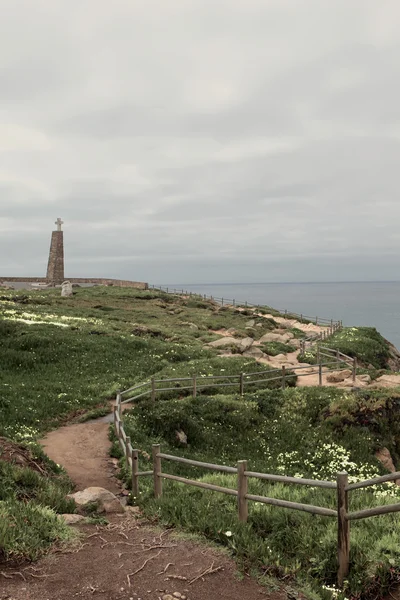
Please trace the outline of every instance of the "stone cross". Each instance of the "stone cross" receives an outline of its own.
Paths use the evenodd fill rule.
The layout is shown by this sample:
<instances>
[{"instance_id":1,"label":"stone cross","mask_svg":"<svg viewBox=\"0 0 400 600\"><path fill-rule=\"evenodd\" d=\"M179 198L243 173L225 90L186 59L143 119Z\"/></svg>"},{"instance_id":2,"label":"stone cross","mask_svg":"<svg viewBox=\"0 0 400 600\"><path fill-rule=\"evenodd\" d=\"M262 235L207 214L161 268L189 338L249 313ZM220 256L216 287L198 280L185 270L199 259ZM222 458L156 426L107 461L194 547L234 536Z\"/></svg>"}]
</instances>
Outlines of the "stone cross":
<instances>
[{"instance_id":1,"label":"stone cross","mask_svg":"<svg viewBox=\"0 0 400 600\"><path fill-rule=\"evenodd\" d=\"M60 219L62 218L57 218L56 222L55 223L57 226L57 230L60 231L62 230L61 226L65 223Z\"/></svg>"}]
</instances>

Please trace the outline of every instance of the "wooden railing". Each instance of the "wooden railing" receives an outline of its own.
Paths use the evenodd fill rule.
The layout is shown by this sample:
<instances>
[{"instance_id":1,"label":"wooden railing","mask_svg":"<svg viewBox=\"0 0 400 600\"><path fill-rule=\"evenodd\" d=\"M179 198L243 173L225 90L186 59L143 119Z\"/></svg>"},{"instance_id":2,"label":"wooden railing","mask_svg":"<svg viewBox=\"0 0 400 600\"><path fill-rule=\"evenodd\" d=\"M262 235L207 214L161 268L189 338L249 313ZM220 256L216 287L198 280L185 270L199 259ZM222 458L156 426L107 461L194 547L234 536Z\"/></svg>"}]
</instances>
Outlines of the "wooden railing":
<instances>
[{"instance_id":1,"label":"wooden railing","mask_svg":"<svg viewBox=\"0 0 400 600\"><path fill-rule=\"evenodd\" d=\"M285 367L252 372L244 372L234 375L194 375L190 377L158 379L154 377L118 393L118 399L121 404L133 403L146 396L155 401L160 394L167 392L188 392L195 398L199 393L216 388L228 388L231 393L238 393L243 395L250 386L258 388L265 388L268 383L278 380L283 390L288 384L291 377L306 377L318 373L319 385L323 385L323 375L333 371L350 368L352 372L352 378L355 383L357 364L356 360L336 350L318 346L317 351L317 365ZM322 362L326 356L330 361Z\"/></svg>"},{"instance_id":2,"label":"wooden railing","mask_svg":"<svg viewBox=\"0 0 400 600\"><path fill-rule=\"evenodd\" d=\"M332 328L339 325L342 326L342 321L319 317L308 316L301 313L297 313L286 309L272 309L271 307L260 304L255 305L247 301L241 301L204 294L200 294L195 292L163 286L150 285L149 289L158 290L168 294L188 296L189 297L196 297L200 299L209 300L223 306L239 307L269 310L273 312L278 312L280 316L289 319L297 318L301 323L308 322Z\"/></svg>"},{"instance_id":3,"label":"wooden railing","mask_svg":"<svg viewBox=\"0 0 400 600\"><path fill-rule=\"evenodd\" d=\"M336 519L338 536L338 561L337 580L341 588L349 570L350 538L350 522L352 521L400 511L400 503L370 508L354 512L349 512L349 493L354 490L400 480L400 471L374 479L348 484L348 474L344 472L338 473L335 481L327 481L254 472L248 469L248 460L238 460L236 467L203 462L163 453L159 444L152 445L153 470L139 471L139 450L132 447L130 438L126 434L123 426L120 396L117 396L114 412L114 424L117 437L132 475L132 494L135 499L139 496L139 478L153 476L154 494L156 498L161 498L163 493L163 479L170 480L179 483L237 497L237 519L242 522L248 522L249 502L261 503ZM248 483L250 478L292 485L299 485L336 490L336 505L335 509L251 494L248 493ZM236 489L216 485L167 473L162 469L162 461L179 463L203 469L236 475Z\"/></svg>"}]
</instances>

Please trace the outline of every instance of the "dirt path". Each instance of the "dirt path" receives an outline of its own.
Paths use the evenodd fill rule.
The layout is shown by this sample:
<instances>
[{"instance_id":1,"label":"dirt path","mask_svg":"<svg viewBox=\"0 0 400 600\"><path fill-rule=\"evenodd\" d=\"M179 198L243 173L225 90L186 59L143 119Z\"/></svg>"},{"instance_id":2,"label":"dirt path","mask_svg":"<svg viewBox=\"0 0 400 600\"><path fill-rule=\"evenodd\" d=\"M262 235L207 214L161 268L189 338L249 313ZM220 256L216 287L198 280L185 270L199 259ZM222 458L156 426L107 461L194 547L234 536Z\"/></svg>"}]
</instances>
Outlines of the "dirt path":
<instances>
[{"instance_id":1,"label":"dirt path","mask_svg":"<svg viewBox=\"0 0 400 600\"><path fill-rule=\"evenodd\" d=\"M287 593L274 587L274 591L261 586L247 575L238 575L234 560L224 550L179 536L172 530L162 530L150 525L141 515L127 510L126 514L110 516L108 525L74 525L80 534L74 545L59 549L36 563L12 568L0 568L0 600L70 600L74 598L108 600L227 600L237 599L258 600L263 597L272 600L286 600ZM116 481L112 476L112 466L108 458L109 443L108 436L108 423L101 422L87 423L67 426L50 433L42 442L47 453L56 462L63 465L79 489L91 486L101 486L117 493L119 489Z\"/></svg>"},{"instance_id":2,"label":"dirt path","mask_svg":"<svg viewBox=\"0 0 400 600\"><path fill-rule=\"evenodd\" d=\"M178 538L170 531L161 531L128 517L116 518L107 526L81 526L82 537L76 548L64 553L54 553L32 566L17 569L19 574L8 574L12 579L3 580L0 573L0 599L15 600L71 600L75 598L82 600L94 599L105 600L175 600L179 598L190 600L258 600L265 598L272 600L286 600L287 596L283 591L270 592L248 577L239 578L234 563L225 552L187 539ZM216 569L214 573L205 574L206 569Z\"/></svg>"},{"instance_id":3,"label":"dirt path","mask_svg":"<svg viewBox=\"0 0 400 600\"><path fill-rule=\"evenodd\" d=\"M116 494L119 493L120 489L114 476L114 470L108 453L110 445L108 437L109 423L96 421L66 426L49 433L41 442L45 451L52 460L64 467L75 484L77 490L82 490L88 487L95 486L103 487Z\"/></svg>"}]
</instances>

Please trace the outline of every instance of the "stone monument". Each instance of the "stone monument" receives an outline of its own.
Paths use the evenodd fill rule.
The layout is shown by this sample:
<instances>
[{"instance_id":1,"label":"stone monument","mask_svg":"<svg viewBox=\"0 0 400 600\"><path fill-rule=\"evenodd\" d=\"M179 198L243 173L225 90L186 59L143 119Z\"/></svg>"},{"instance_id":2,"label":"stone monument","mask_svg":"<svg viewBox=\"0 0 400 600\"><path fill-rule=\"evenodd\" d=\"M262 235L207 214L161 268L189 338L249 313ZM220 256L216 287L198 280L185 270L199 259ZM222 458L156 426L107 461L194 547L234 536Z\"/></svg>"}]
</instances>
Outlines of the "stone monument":
<instances>
[{"instance_id":1,"label":"stone monument","mask_svg":"<svg viewBox=\"0 0 400 600\"><path fill-rule=\"evenodd\" d=\"M62 226L64 222L58 217L55 223L58 229L52 232L51 243L47 271L47 282L51 285L59 285L63 283L64 279L64 246Z\"/></svg>"}]
</instances>

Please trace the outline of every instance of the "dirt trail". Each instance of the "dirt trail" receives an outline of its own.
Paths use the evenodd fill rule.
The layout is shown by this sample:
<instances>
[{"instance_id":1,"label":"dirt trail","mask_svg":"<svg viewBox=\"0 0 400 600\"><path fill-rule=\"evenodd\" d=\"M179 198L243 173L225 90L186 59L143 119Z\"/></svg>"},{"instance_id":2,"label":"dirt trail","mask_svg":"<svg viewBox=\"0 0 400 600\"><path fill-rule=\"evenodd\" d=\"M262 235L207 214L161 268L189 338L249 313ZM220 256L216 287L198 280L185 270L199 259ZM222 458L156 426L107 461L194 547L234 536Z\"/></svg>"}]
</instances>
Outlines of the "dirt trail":
<instances>
[{"instance_id":1,"label":"dirt trail","mask_svg":"<svg viewBox=\"0 0 400 600\"><path fill-rule=\"evenodd\" d=\"M225 552L187 539L178 538L170 531L161 531L125 515L114 517L108 526L80 526L82 537L76 547L62 553L51 554L34 565L15 569L19 574L8 571L8 579L3 580L0 573L0 600L71 600L75 598L82 600L96 599L101 600L163 600L168 593L167 600L177 600L179 594L189 600L260 600L265 597L271 600L286 600L287 594L281 590L271 593L246 576L239 581L234 562ZM211 567L217 571L207 574L203 574Z\"/></svg>"},{"instance_id":2,"label":"dirt trail","mask_svg":"<svg viewBox=\"0 0 400 600\"><path fill-rule=\"evenodd\" d=\"M66 426L49 433L41 442L45 451L52 460L64 467L79 491L88 487L95 486L103 487L116 494L121 491L114 476L114 471L108 454L110 445L108 437L109 423L96 421Z\"/></svg>"},{"instance_id":3,"label":"dirt trail","mask_svg":"<svg viewBox=\"0 0 400 600\"><path fill-rule=\"evenodd\" d=\"M273 592L257 584L255 580L246 575L238 577L235 563L224 550L178 536L171 530L159 530L143 519L140 514L128 511L124 514L111 516L107 525L76 525L80 536L72 547L61 548L34 564L0 568L0 600L70 600L74 598L108 600L202 600L230 600L235 599L258 600L263 597L272 600L287 600L286 591L274 588ZM110 443L108 439L108 423L96 421L61 428L47 435L42 444L49 456L58 463L63 465L79 489L91 486L102 486L116 493L120 490L112 474L108 454Z\"/></svg>"}]
</instances>

